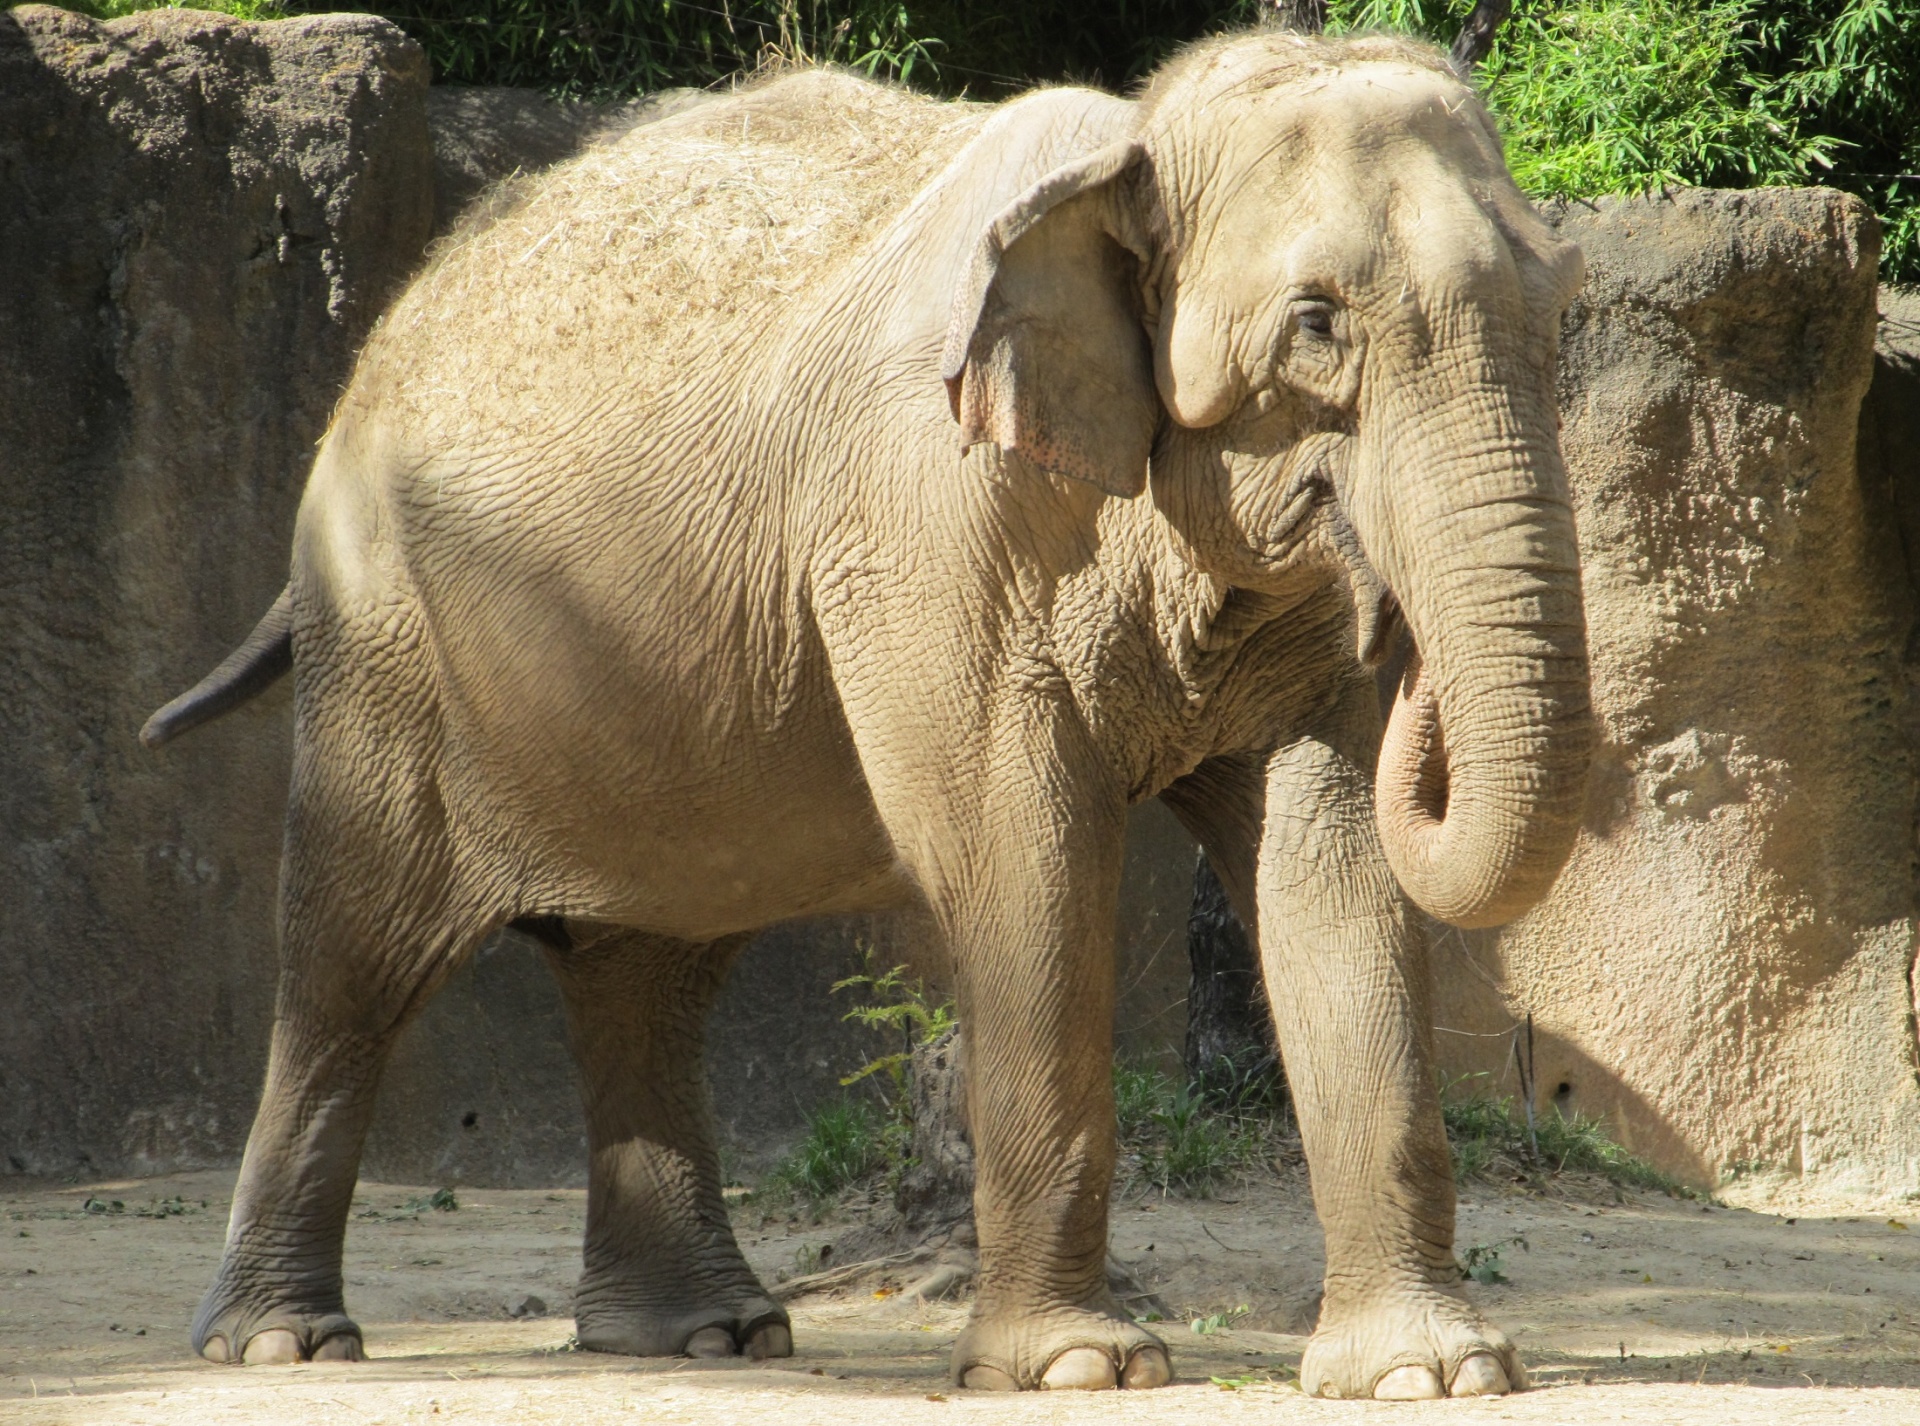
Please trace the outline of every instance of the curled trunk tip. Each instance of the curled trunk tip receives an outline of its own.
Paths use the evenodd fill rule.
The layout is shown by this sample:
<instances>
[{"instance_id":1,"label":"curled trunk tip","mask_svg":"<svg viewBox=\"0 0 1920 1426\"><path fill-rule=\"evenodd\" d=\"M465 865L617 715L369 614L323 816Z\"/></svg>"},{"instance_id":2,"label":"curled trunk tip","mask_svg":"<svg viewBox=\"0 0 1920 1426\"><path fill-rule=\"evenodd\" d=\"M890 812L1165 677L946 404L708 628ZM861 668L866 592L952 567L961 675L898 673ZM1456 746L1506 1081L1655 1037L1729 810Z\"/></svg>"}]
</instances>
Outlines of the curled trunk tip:
<instances>
[{"instance_id":1,"label":"curled trunk tip","mask_svg":"<svg viewBox=\"0 0 1920 1426\"><path fill-rule=\"evenodd\" d=\"M1516 746L1501 756L1478 755L1469 763L1449 756L1445 712L1438 687L1417 650L1409 660L1390 714L1376 775L1376 816L1389 863L1408 895L1434 918L1469 930L1500 925L1518 917L1544 897L1571 852L1584 785L1590 734L1585 704L1560 710L1556 720L1527 720L1550 740L1551 747ZM1528 697L1524 689L1506 696Z\"/></svg>"}]
</instances>

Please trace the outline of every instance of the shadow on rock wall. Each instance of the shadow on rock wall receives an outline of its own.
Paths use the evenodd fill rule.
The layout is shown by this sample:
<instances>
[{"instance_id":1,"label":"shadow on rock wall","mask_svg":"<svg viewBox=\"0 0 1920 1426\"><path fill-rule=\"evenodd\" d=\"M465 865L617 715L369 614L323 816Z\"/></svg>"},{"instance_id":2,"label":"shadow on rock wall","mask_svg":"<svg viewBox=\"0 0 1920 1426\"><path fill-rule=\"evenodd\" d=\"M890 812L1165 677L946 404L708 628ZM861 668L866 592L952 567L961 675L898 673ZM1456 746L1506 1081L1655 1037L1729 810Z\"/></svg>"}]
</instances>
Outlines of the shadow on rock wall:
<instances>
[{"instance_id":1,"label":"shadow on rock wall","mask_svg":"<svg viewBox=\"0 0 1920 1426\"><path fill-rule=\"evenodd\" d=\"M1752 193L1698 192L1564 207L1555 217L1587 253L1589 277L1564 326L1561 383L1565 449L1581 536L1595 699L1603 730L1581 843L1548 901L1504 932L1461 938L1487 975L1462 974L1444 953L1437 961L1440 1024L1479 1031L1531 1012L1545 1044L1539 1092L1575 1111L1609 1117L1623 1141L1702 1187L1738 1176L1742 1192L1898 1194L1920 1186L1920 1090L1915 1087L1911 986L1915 901L1915 752L1906 650L1915 607L1889 475L1855 460L1862 401L1874 372L1876 226L1860 203L1828 190L1772 190ZM1441 1034L1451 1068L1495 1071L1491 1042Z\"/></svg>"}]
</instances>

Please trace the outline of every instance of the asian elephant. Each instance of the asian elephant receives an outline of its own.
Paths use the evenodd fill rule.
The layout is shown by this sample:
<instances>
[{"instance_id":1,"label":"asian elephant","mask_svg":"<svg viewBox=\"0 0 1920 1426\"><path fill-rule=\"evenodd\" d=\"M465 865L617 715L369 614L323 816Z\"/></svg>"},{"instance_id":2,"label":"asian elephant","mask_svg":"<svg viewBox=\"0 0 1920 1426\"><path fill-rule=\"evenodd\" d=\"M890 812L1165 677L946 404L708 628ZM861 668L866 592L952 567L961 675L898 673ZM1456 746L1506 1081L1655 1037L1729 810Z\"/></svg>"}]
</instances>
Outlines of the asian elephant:
<instances>
[{"instance_id":1,"label":"asian elephant","mask_svg":"<svg viewBox=\"0 0 1920 1426\"><path fill-rule=\"evenodd\" d=\"M371 335L317 456L297 522L289 588L240 651L143 731L155 745L293 670L296 740L283 866L281 975L266 1088L244 1159L222 1264L192 1329L200 1353L227 1362L360 1356L340 1277L344 1227L380 1069L400 1029L484 936L511 922L540 936L565 994L590 1126L590 1201L577 1333L587 1348L635 1354L788 1354L789 1320L746 1266L724 1212L702 1071L702 1020L744 937L783 918L926 902L949 941L968 1046L981 1273L951 1369L969 1387L1153 1387L1171 1375L1165 1345L1120 1310L1104 1278L1115 1140L1111 1094L1112 948L1126 806L1160 795L1205 846L1259 945L1328 1248L1324 1306L1302 1369L1307 1391L1379 1398L1500 1393L1523 1380L1511 1344L1464 1299L1452 1250L1454 1193L1431 1061L1426 955L1414 908L1463 927L1501 923L1542 896L1573 840L1591 741L1581 583L1553 401L1557 328L1582 266L1514 188L1487 112L1436 51L1396 38L1319 39L1260 29L1189 48L1130 100L1064 87L993 106L934 101L825 69L788 74L653 124L500 193L440 249ZM1403 621L1417 649L1384 730L1370 670Z\"/></svg>"}]
</instances>

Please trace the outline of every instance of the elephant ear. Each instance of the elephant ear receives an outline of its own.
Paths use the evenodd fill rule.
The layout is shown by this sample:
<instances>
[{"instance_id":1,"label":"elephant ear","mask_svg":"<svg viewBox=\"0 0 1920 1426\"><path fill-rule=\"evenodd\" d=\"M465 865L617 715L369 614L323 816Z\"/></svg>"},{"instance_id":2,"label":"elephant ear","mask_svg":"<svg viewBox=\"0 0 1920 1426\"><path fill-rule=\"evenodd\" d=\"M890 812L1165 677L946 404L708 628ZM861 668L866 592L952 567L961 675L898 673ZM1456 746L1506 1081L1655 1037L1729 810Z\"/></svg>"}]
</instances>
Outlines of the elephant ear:
<instances>
[{"instance_id":1,"label":"elephant ear","mask_svg":"<svg viewBox=\"0 0 1920 1426\"><path fill-rule=\"evenodd\" d=\"M1152 440L1161 414L1153 382L1151 348L1141 320L1139 243L1122 240L1117 182L1144 157L1141 147L1127 140L1054 171L1015 200L988 225L955 295L941 369L961 432L961 450L988 440L1042 469L1095 484L1115 496L1135 496L1144 489Z\"/></svg>"}]
</instances>

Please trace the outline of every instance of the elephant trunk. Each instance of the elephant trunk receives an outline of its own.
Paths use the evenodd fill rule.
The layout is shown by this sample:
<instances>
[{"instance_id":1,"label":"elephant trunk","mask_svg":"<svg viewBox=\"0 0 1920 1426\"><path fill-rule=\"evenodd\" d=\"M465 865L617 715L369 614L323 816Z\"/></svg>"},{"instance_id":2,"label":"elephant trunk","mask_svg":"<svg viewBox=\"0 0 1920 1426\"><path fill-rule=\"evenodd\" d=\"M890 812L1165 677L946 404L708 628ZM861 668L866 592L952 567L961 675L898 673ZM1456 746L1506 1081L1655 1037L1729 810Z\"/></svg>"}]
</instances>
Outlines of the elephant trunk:
<instances>
[{"instance_id":1,"label":"elephant trunk","mask_svg":"<svg viewBox=\"0 0 1920 1426\"><path fill-rule=\"evenodd\" d=\"M1547 423L1502 420L1488 441L1441 443L1444 454L1426 462L1393 525L1399 595L1417 644L1391 710L1377 770L1376 812L1389 863L1412 900L1441 921L1468 928L1502 925L1542 899L1570 853L1579 822L1593 735L1576 539L1555 437L1515 438L1514 431L1553 431L1549 406Z\"/></svg>"}]
</instances>

